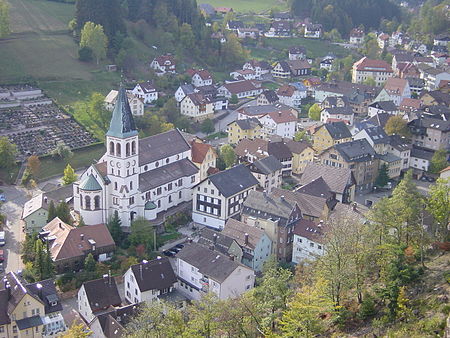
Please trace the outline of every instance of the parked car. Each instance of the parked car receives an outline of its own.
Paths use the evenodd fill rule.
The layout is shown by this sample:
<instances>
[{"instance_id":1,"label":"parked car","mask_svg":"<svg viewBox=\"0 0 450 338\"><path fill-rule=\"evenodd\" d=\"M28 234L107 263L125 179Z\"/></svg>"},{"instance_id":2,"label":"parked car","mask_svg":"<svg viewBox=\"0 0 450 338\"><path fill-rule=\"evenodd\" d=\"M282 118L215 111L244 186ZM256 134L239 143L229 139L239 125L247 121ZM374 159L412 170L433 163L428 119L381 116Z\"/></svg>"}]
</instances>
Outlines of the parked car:
<instances>
[{"instance_id":1,"label":"parked car","mask_svg":"<svg viewBox=\"0 0 450 338\"><path fill-rule=\"evenodd\" d=\"M169 250L174 252L177 253L182 250L180 249L182 248L179 248L175 246L176 247L173 247Z\"/></svg>"},{"instance_id":2,"label":"parked car","mask_svg":"<svg viewBox=\"0 0 450 338\"><path fill-rule=\"evenodd\" d=\"M0 250L0 262L3 262L4 260L4 251L2 250Z\"/></svg>"},{"instance_id":3,"label":"parked car","mask_svg":"<svg viewBox=\"0 0 450 338\"><path fill-rule=\"evenodd\" d=\"M5 235L5 231L0 231L0 246L4 246L6 244Z\"/></svg>"},{"instance_id":4,"label":"parked car","mask_svg":"<svg viewBox=\"0 0 450 338\"><path fill-rule=\"evenodd\" d=\"M166 256L171 257L175 255L177 253L170 250L166 250L162 252L164 253L163 254Z\"/></svg>"},{"instance_id":5,"label":"parked car","mask_svg":"<svg viewBox=\"0 0 450 338\"><path fill-rule=\"evenodd\" d=\"M178 244L174 247L180 248L180 249L184 248L184 244L180 244L182 243Z\"/></svg>"},{"instance_id":6,"label":"parked car","mask_svg":"<svg viewBox=\"0 0 450 338\"><path fill-rule=\"evenodd\" d=\"M6 202L6 196L4 194L0 194L0 202Z\"/></svg>"}]
</instances>

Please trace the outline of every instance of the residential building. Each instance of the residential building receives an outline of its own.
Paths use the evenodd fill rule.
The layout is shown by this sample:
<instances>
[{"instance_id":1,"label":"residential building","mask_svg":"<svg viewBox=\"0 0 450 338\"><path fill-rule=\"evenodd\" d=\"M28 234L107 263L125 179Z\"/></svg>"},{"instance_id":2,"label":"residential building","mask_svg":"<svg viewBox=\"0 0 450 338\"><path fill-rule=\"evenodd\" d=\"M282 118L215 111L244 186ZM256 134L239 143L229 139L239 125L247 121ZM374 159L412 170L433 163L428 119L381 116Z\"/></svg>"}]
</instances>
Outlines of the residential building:
<instances>
[{"instance_id":1,"label":"residential building","mask_svg":"<svg viewBox=\"0 0 450 338\"><path fill-rule=\"evenodd\" d=\"M411 92L408 81L406 79L394 78L392 77L387 79L384 86L382 90L375 100L376 101L391 101L397 106L399 106L401 101L405 98L411 98Z\"/></svg>"},{"instance_id":2,"label":"residential building","mask_svg":"<svg viewBox=\"0 0 450 338\"><path fill-rule=\"evenodd\" d=\"M283 165L277 158L272 155L258 160L257 160L252 163L250 163L248 167L259 183L259 190L263 190L270 193L274 188L280 188L282 181L282 173Z\"/></svg>"},{"instance_id":3,"label":"residential building","mask_svg":"<svg viewBox=\"0 0 450 338\"><path fill-rule=\"evenodd\" d=\"M422 107L422 101L418 99L408 98L404 98L401 102L399 106L399 111L403 112L404 113L410 113L419 111Z\"/></svg>"},{"instance_id":4,"label":"residential building","mask_svg":"<svg viewBox=\"0 0 450 338\"><path fill-rule=\"evenodd\" d=\"M323 29L321 24L307 24L305 25L304 36L305 38L309 38L320 39L322 36Z\"/></svg>"},{"instance_id":5,"label":"residential building","mask_svg":"<svg viewBox=\"0 0 450 338\"><path fill-rule=\"evenodd\" d=\"M223 231L217 231L212 229L205 227L199 231L198 239L197 242L202 245L209 248L212 247L217 251L231 258L237 262L242 262L243 255L243 251L241 247L236 240L224 234Z\"/></svg>"},{"instance_id":6,"label":"residential building","mask_svg":"<svg viewBox=\"0 0 450 338\"><path fill-rule=\"evenodd\" d=\"M268 37L289 37L291 34L291 22L287 21L275 21L271 23L271 27L265 35Z\"/></svg>"},{"instance_id":7,"label":"residential building","mask_svg":"<svg viewBox=\"0 0 450 338\"><path fill-rule=\"evenodd\" d=\"M216 167L216 162L218 157L216 152L212 146L208 144L200 142L193 141L191 142L192 152L192 162L198 167L199 173L200 181L202 181L207 177L209 172Z\"/></svg>"},{"instance_id":8,"label":"residential building","mask_svg":"<svg viewBox=\"0 0 450 338\"><path fill-rule=\"evenodd\" d=\"M211 85L213 84L213 80L212 76L208 70L202 69L200 70L194 70L191 77L192 77L192 85L195 87L200 87L204 86Z\"/></svg>"},{"instance_id":9,"label":"residential building","mask_svg":"<svg viewBox=\"0 0 450 338\"><path fill-rule=\"evenodd\" d=\"M278 103L279 99L279 98L277 94L274 90L265 90L259 95L258 95L256 103L258 106L265 105L272 105Z\"/></svg>"},{"instance_id":10,"label":"residential building","mask_svg":"<svg viewBox=\"0 0 450 338\"><path fill-rule=\"evenodd\" d=\"M280 61L276 63L272 70L272 75L277 78L286 78L302 76L307 76L311 74L311 65L307 61L296 59L297 60Z\"/></svg>"},{"instance_id":11,"label":"residential building","mask_svg":"<svg viewBox=\"0 0 450 338\"><path fill-rule=\"evenodd\" d=\"M329 71L332 71L334 62L334 59L327 58L320 61L319 66L320 69L325 69Z\"/></svg>"},{"instance_id":12,"label":"residential building","mask_svg":"<svg viewBox=\"0 0 450 338\"><path fill-rule=\"evenodd\" d=\"M179 103L189 94L191 94L195 93L195 87L191 84L184 84L179 86L175 93L175 98L178 104Z\"/></svg>"},{"instance_id":13,"label":"residential building","mask_svg":"<svg viewBox=\"0 0 450 338\"><path fill-rule=\"evenodd\" d=\"M249 106L243 107L238 109L238 114L237 119L246 119L254 117L259 119L263 117L268 114L277 113L281 111L283 115L287 115L291 114L297 118L298 116L298 111L295 109L286 105L279 103L274 104L276 105L271 105Z\"/></svg>"},{"instance_id":14,"label":"residential building","mask_svg":"<svg viewBox=\"0 0 450 338\"><path fill-rule=\"evenodd\" d=\"M350 203L355 199L356 182L351 169L342 167L332 167L325 165L313 163L308 163L305 168L303 174L300 178L299 182L300 186L304 186L321 177L329 187L331 192L334 193L336 199L342 203Z\"/></svg>"},{"instance_id":15,"label":"residential building","mask_svg":"<svg viewBox=\"0 0 450 338\"><path fill-rule=\"evenodd\" d=\"M164 213L173 207L187 205L192 198L191 189L198 181L198 169L191 161L191 147L177 129L140 139L131 112L126 95L125 90L121 88L106 137L107 151L97 163L90 166L73 186L74 208L80 214L87 225L106 223L113 214L117 211L123 227L131 226L131 221L137 217L142 217L157 224L162 222Z\"/></svg>"},{"instance_id":16,"label":"residential building","mask_svg":"<svg viewBox=\"0 0 450 338\"><path fill-rule=\"evenodd\" d=\"M314 260L318 257L324 254L324 225L323 221L316 222L304 219L298 221L294 228L292 262L296 264L307 263Z\"/></svg>"},{"instance_id":17,"label":"residential building","mask_svg":"<svg viewBox=\"0 0 450 338\"><path fill-rule=\"evenodd\" d=\"M121 337L126 335L126 327L134 317L138 313L140 309L138 304L130 304L125 306L112 309L95 317L88 325L89 329L92 333L92 338L112 338Z\"/></svg>"},{"instance_id":18,"label":"residential building","mask_svg":"<svg viewBox=\"0 0 450 338\"><path fill-rule=\"evenodd\" d=\"M416 94L417 95L421 95L422 92L425 86L425 82L423 79L412 77L406 77L406 79L407 79L412 93Z\"/></svg>"},{"instance_id":19,"label":"residential building","mask_svg":"<svg viewBox=\"0 0 450 338\"><path fill-rule=\"evenodd\" d=\"M289 50L289 60L305 60L306 58L306 48L302 46L299 46L295 47L291 47Z\"/></svg>"},{"instance_id":20,"label":"residential building","mask_svg":"<svg viewBox=\"0 0 450 338\"><path fill-rule=\"evenodd\" d=\"M354 63L352 71L352 83L362 83L371 78L375 81L376 86L382 86L386 82L388 78L393 76L393 72L392 68L386 61L369 59L366 57L364 57L358 61Z\"/></svg>"},{"instance_id":21,"label":"residential building","mask_svg":"<svg viewBox=\"0 0 450 338\"><path fill-rule=\"evenodd\" d=\"M149 261L145 260L141 263L130 266L124 275L125 300L131 304L135 304L145 302L150 304L161 296L169 293L173 291L177 282L177 279L168 258L159 258Z\"/></svg>"},{"instance_id":22,"label":"residential building","mask_svg":"<svg viewBox=\"0 0 450 338\"><path fill-rule=\"evenodd\" d=\"M431 67L424 64L418 65L420 74L420 78L424 80L425 84L424 90L431 91L438 89L441 81L450 81L450 73L443 69Z\"/></svg>"},{"instance_id":23,"label":"residential building","mask_svg":"<svg viewBox=\"0 0 450 338\"><path fill-rule=\"evenodd\" d=\"M242 164L212 175L197 185L193 191L193 212L192 217L194 222L217 229L222 229L229 218L237 215L241 210L242 204L250 191L256 189L258 182L249 169Z\"/></svg>"},{"instance_id":24,"label":"residential building","mask_svg":"<svg viewBox=\"0 0 450 338\"><path fill-rule=\"evenodd\" d=\"M236 241L243 251L242 263L257 272L262 271L263 265L269 258L272 252L272 241L262 229L252 226L250 226L244 223L231 218L227 222L221 233Z\"/></svg>"},{"instance_id":25,"label":"residential building","mask_svg":"<svg viewBox=\"0 0 450 338\"><path fill-rule=\"evenodd\" d=\"M344 168L350 168L352 171L356 181L356 186L357 190L370 190L377 176L379 165L379 161L373 148L366 139L361 139L337 144L332 147L325 150L319 156L320 163L333 167Z\"/></svg>"},{"instance_id":26,"label":"residential building","mask_svg":"<svg viewBox=\"0 0 450 338\"><path fill-rule=\"evenodd\" d=\"M243 22L238 20L231 20L227 22L227 29L236 32L239 28L243 28L245 27Z\"/></svg>"},{"instance_id":27,"label":"residential building","mask_svg":"<svg viewBox=\"0 0 450 338\"><path fill-rule=\"evenodd\" d=\"M313 134L313 147L316 152L320 153L325 150L337 144L342 143L348 142L352 140L352 136L348 127L343 121L337 122L327 123L318 128Z\"/></svg>"},{"instance_id":28,"label":"residential building","mask_svg":"<svg viewBox=\"0 0 450 338\"><path fill-rule=\"evenodd\" d=\"M377 38L378 45L380 49L384 49L388 47L394 47L390 45L392 44L392 43L389 35L385 33L381 33Z\"/></svg>"},{"instance_id":29,"label":"residential building","mask_svg":"<svg viewBox=\"0 0 450 338\"><path fill-rule=\"evenodd\" d=\"M352 107L348 106L344 106L340 107L336 105L335 107L325 108L321 112L320 117L320 121L324 123L338 122L340 121L350 126L353 125L354 119L354 113Z\"/></svg>"},{"instance_id":30,"label":"residential building","mask_svg":"<svg viewBox=\"0 0 450 338\"><path fill-rule=\"evenodd\" d=\"M253 80L257 79L257 76L255 71L249 69L243 70L239 69L230 73L230 77L234 79L235 80Z\"/></svg>"},{"instance_id":31,"label":"residential building","mask_svg":"<svg viewBox=\"0 0 450 338\"><path fill-rule=\"evenodd\" d=\"M134 88L131 93L138 98L140 98L145 104L149 104L157 100L158 98L158 92L154 85L152 81L145 81L147 82L138 83ZM111 110L113 110L115 101L111 106ZM116 93L116 99L119 91L115 91ZM130 104L133 105L133 103Z\"/></svg>"},{"instance_id":32,"label":"residential building","mask_svg":"<svg viewBox=\"0 0 450 338\"><path fill-rule=\"evenodd\" d=\"M285 140L285 142L292 154L292 173L298 175L302 174L306 166L314 161L314 150L311 145L307 142L303 141Z\"/></svg>"},{"instance_id":33,"label":"residential building","mask_svg":"<svg viewBox=\"0 0 450 338\"><path fill-rule=\"evenodd\" d=\"M439 90L433 90L435 91L426 92L421 95L420 99L423 103L424 106L432 106L439 105L450 106L450 99L449 94Z\"/></svg>"},{"instance_id":34,"label":"residential building","mask_svg":"<svg viewBox=\"0 0 450 338\"><path fill-rule=\"evenodd\" d=\"M230 123L227 128L228 136L228 143L232 144L236 144L243 139L248 139L261 138L263 134L262 129L262 125L257 118L248 118L246 119L239 119Z\"/></svg>"},{"instance_id":35,"label":"residential building","mask_svg":"<svg viewBox=\"0 0 450 338\"><path fill-rule=\"evenodd\" d=\"M410 160L412 145L406 138L399 135L389 135L389 143L390 147L388 152L402 159L402 163L401 170L405 171L409 169L410 165Z\"/></svg>"},{"instance_id":36,"label":"residential building","mask_svg":"<svg viewBox=\"0 0 450 338\"><path fill-rule=\"evenodd\" d=\"M302 99L305 99L307 96L307 91L303 84L297 86L286 84L277 89L277 94L279 98L279 102L290 107L296 108L300 107L302 103Z\"/></svg>"},{"instance_id":37,"label":"residential building","mask_svg":"<svg viewBox=\"0 0 450 338\"><path fill-rule=\"evenodd\" d=\"M381 126L374 126L372 127L368 127L361 130L353 136L354 140L364 139L368 141L368 142L373 148L377 154L382 155L386 154L390 148L390 140L388 136L384 130Z\"/></svg>"},{"instance_id":38,"label":"residential building","mask_svg":"<svg viewBox=\"0 0 450 338\"><path fill-rule=\"evenodd\" d=\"M388 175L390 179L395 179L399 178L402 170L402 159L399 157L390 153L387 153L383 155L379 155L380 165L386 165L388 170Z\"/></svg>"},{"instance_id":39,"label":"residential building","mask_svg":"<svg viewBox=\"0 0 450 338\"><path fill-rule=\"evenodd\" d=\"M410 159L410 168L413 168L418 170L422 172L426 172L429 171L431 160L434 154L434 151L427 148L422 147L415 145L413 145L411 150Z\"/></svg>"},{"instance_id":40,"label":"residential building","mask_svg":"<svg viewBox=\"0 0 450 338\"><path fill-rule=\"evenodd\" d=\"M242 68L244 70L253 70L255 73L257 79L261 79L265 74L269 74L271 70L271 68L270 64L266 61L251 60L244 63L244 64Z\"/></svg>"},{"instance_id":41,"label":"residential building","mask_svg":"<svg viewBox=\"0 0 450 338\"><path fill-rule=\"evenodd\" d=\"M388 114L389 116L398 115L399 111L397 106L395 105L393 101L378 101L373 103L368 106L368 117L372 117L379 114Z\"/></svg>"},{"instance_id":42,"label":"residential building","mask_svg":"<svg viewBox=\"0 0 450 338\"><path fill-rule=\"evenodd\" d=\"M109 260L112 256L115 250L115 244L106 225L102 224L93 225L82 227L74 227L65 223L57 217L44 226L39 234L42 240L48 243L51 257L55 265L55 271L59 274L71 271L78 271L84 267L84 262L88 254L92 254L96 260L101 262Z\"/></svg>"},{"instance_id":43,"label":"residential building","mask_svg":"<svg viewBox=\"0 0 450 338\"><path fill-rule=\"evenodd\" d=\"M255 83L249 80L244 80L240 81L236 81L223 84L218 90L219 94L227 98L231 98L234 95L236 95L238 99L255 96L255 97L262 93L263 89L259 86L255 85Z\"/></svg>"},{"instance_id":44,"label":"residential building","mask_svg":"<svg viewBox=\"0 0 450 338\"><path fill-rule=\"evenodd\" d=\"M422 115L407 124L411 132L412 136L412 140L414 144L431 150L437 150L442 148L450 150L450 121L436 118L432 117L427 117L426 115Z\"/></svg>"},{"instance_id":45,"label":"residential building","mask_svg":"<svg viewBox=\"0 0 450 338\"><path fill-rule=\"evenodd\" d=\"M166 73L171 73L175 74L176 72L176 67L175 60L174 56L170 54L165 54L167 55L162 55L153 59L150 65L150 68L154 69L157 75L160 76L165 74Z\"/></svg>"},{"instance_id":46,"label":"residential building","mask_svg":"<svg viewBox=\"0 0 450 338\"><path fill-rule=\"evenodd\" d=\"M297 117L289 111L283 110L273 111L259 118L259 120L263 127L263 132L267 135L276 135L284 138L288 138L292 139L295 135L297 124Z\"/></svg>"},{"instance_id":47,"label":"residential building","mask_svg":"<svg viewBox=\"0 0 450 338\"><path fill-rule=\"evenodd\" d=\"M440 171L440 175L439 178L446 180L450 180L450 166L448 166L448 167Z\"/></svg>"},{"instance_id":48,"label":"residential building","mask_svg":"<svg viewBox=\"0 0 450 338\"><path fill-rule=\"evenodd\" d=\"M207 119L213 118L214 112L214 105L210 97L203 95L199 93L193 93L185 96L180 103L180 113L191 118L197 122Z\"/></svg>"},{"instance_id":49,"label":"residential building","mask_svg":"<svg viewBox=\"0 0 450 338\"><path fill-rule=\"evenodd\" d=\"M85 282L84 282L79 290L77 295L78 311L82 318L88 323L89 323L97 316L109 311L113 308L121 305L121 300L115 279L107 274L102 278Z\"/></svg>"},{"instance_id":50,"label":"residential building","mask_svg":"<svg viewBox=\"0 0 450 338\"><path fill-rule=\"evenodd\" d=\"M62 308L61 302L55 287L55 280L49 279L32 283L28 283L20 276L14 272L9 272L4 276L3 281L4 285L0 291L0 306L1 310L0 323L0 337L46 337L60 334L68 329L61 314Z\"/></svg>"},{"instance_id":51,"label":"residential building","mask_svg":"<svg viewBox=\"0 0 450 338\"><path fill-rule=\"evenodd\" d=\"M358 45L362 44L364 40L365 34L363 29L355 28L353 28L350 32L349 43L351 44Z\"/></svg>"},{"instance_id":52,"label":"residential building","mask_svg":"<svg viewBox=\"0 0 450 338\"><path fill-rule=\"evenodd\" d=\"M127 91L127 94L131 110L133 115L136 116L142 116L144 113L144 101L142 98L138 97L129 91ZM105 104L106 109L112 111L114 108L118 93L119 92L115 90L111 90L105 98L104 102Z\"/></svg>"},{"instance_id":53,"label":"residential building","mask_svg":"<svg viewBox=\"0 0 450 338\"><path fill-rule=\"evenodd\" d=\"M436 46L442 46L447 47L449 42L450 42L450 35L447 33L441 33L443 34L436 35L434 38L433 44Z\"/></svg>"},{"instance_id":54,"label":"residential building","mask_svg":"<svg viewBox=\"0 0 450 338\"><path fill-rule=\"evenodd\" d=\"M205 295L210 292L216 295L218 299L223 300L236 297L253 288L255 280L255 274L253 270L242 264L217 251L197 243L187 243L183 249L176 256L176 272L178 280L178 290L183 293L189 298L195 300L199 300Z\"/></svg>"},{"instance_id":55,"label":"residential building","mask_svg":"<svg viewBox=\"0 0 450 338\"><path fill-rule=\"evenodd\" d=\"M238 28L237 31L237 35L239 39L246 39L244 38L257 39L259 36L259 29L255 28Z\"/></svg>"}]
</instances>

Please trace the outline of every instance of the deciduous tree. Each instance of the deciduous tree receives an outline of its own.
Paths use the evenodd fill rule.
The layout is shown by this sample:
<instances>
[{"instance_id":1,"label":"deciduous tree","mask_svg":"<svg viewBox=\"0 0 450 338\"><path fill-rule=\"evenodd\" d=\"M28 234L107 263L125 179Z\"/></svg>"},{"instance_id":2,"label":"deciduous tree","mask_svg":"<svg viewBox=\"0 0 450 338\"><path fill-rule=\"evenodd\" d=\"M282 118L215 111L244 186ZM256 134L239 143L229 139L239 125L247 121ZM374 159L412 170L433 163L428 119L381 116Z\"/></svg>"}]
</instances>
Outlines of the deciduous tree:
<instances>
[{"instance_id":1,"label":"deciduous tree","mask_svg":"<svg viewBox=\"0 0 450 338\"><path fill-rule=\"evenodd\" d=\"M227 169L231 167L235 164L236 160L236 155L231 145L225 144L220 149L219 155L221 159L222 159Z\"/></svg>"},{"instance_id":2,"label":"deciduous tree","mask_svg":"<svg viewBox=\"0 0 450 338\"><path fill-rule=\"evenodd\" d=\"M432 157L430 165L430 172L434 173L438 173L449 165L449 162L447 161L448 155L447 150L443 148L436 151L435 152Z\"/></svg>"},{"instance_id":3,"label":"deciduous tree","mask_svg":"<svg viewBox=\"0 0 450 338\"><path fill-rule=\"evenodd\" d=\"M89 47L92 51L96 59L97 64L99 64L99 60L105 58L106 56L107 47L108 43L108 39L103 30L102 25L98 24L88 21L84 25L81 31L80 47Z\"/></svg>"},{"instance_id":4,"label":"deciduous tree","mask_svg":"<svg viewBox=\"0 0 450 338\"><path fill-rule=\"evenodd\" d=\"M448 226L450 219L450 183L449 179L438 179L430 188L427 200L427 209L433 216L435 227L434 235L438 240L443 241L448 240L449 231L448 230Z\"/></svg>"},{"instance_id":5,"label":"deciduous tree","mask_svg":"<svg viewBox=\"0 0 450 338\"><path fill-rule=\"evenodd\" d=\"M319 105L319 104L316 103L309 108L308 115L312 120L319 121L320 119L321 109Z\"/></svg>"},{"instance_id":6,"label":"deciduous tree","mask_svg":"<svg viewBox=\"0 0 450 338\"><path fill-rule=\"evenodd\" d=\"M0 38L4 38L9 35L10 31L10 27L9 8L10 6L6 0L0 0Z\"/></svg>"},{"instance_id":7,"label":"deciduous tree","mask_svg":"<svg viewBox=\"0 0 450 338\"><path fill-rule=\"evenodd\" d=\"M66 168L64 170L64 175L62 179L62 181L64 185L68 185L73 183L77 180L78 176L73 169L70 164L67 164Z\"/></svg>"},{"instance_id":8,"label":"deciduous tree","mask_svg":"<svg viewBox=\"0 0 450 338\"><path fill-rule=\"evenodd\" d=\"M11 143L7 137L3 136L4 137L0 137L0 168L3 168L10 169L15 165L16 161L17 148L15 144Z\"/></svg>"},{"instance_id":9,"label":"deciduous tree","mask_svg":"<svg viewBox=\"0 0 450 338\"><path fill-rule=\"evenodd\" d=\"M385 126L385 130L388 135L390 135L397 134L405 137L409 137L410 133L408 128L407 123L402 117L403 116L391 116L388 120Z\"/></svg>"},{"instance_id":10,"label":"deciduous tree","mask_svg":"<svg viewBox=\"0 0 450 338\"><path fill-rule=\"evenodd\" d=\"M29 157L27 161L27 167L30 171L35 178L37 176L39 172L41 167L41 163L39 159L36 155L33 155Z\"/></svg>"}]
</instances>

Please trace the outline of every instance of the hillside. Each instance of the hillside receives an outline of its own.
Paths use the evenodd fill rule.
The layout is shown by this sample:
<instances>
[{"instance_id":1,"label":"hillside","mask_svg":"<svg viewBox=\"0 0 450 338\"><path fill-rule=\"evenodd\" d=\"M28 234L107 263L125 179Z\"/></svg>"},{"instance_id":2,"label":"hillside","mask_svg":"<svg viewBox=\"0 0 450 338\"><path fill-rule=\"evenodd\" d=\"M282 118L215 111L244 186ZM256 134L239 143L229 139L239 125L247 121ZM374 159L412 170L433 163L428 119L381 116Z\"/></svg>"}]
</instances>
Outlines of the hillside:
<instances>
[{"instance_id":1,"label":"hillside","mask_svg":"<svg viewBox=\"0 0 450 338\"><path fill-rule=\"evenodd\" d=\"M250 13L260 13L269 12L271 9L286 10L288 9L288 0L226 0L206 0L197 3L207 3L215 7L231 7L235 12Z\"/></svg>"}]
</instances>

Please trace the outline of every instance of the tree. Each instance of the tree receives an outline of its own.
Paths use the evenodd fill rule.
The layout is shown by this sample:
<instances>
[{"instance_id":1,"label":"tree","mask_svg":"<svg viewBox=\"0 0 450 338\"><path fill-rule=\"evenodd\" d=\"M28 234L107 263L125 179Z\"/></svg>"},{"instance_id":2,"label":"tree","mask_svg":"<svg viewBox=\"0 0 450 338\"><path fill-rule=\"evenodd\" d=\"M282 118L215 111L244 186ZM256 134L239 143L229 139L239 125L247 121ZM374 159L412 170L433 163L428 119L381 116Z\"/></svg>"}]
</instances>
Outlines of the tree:
<instances>
[{"instance_id":1,"label":"tree","mask_svg":"<svg viewBox=\"0 0 450 338\"><path fill-rule=\"evenodd\" d=\"M11 143L7 137L3 136L4 137L0 137L0 168L10 169L15 166L16 160L17 148L15 144Z\"/></svg>"},{"instance_id":2,"label":"tree","mask_svg":"<svg viewBox=\"0 0 450 338\"><path fill-rule=\"evenodd\" d=\"M206 134L211 134L215 130L213 121L212 120L208 118L203 121L201 125L201 131Z\"/></svg>"},{"instance_id":3,"label":"tree","mask_svg":"<svg viewBox=\"0 0 450 338\"><path fill-rule=\"evenodd\" d=\"M64 185L68 185L73 183L77 181L78 176L70 165L71 164L67 164L66 168L64 170L64 175L62 179L62 181Z\"/></svg>"},{"instance_id":4,"label":"tree","mask_svg":"<svg viewBox=\"0 0 450 338\"><path fill-rule=\"evenodd\" d=\"M436 151L435 152L432 157L430 165L430 172L434 173L438 173L449 165L449 163L447 160L448 157L447 150L443 148Z\"/></svg>"},{"instance_id":5,"label":"tree","mask_svg":"<svg viewBox=\"0 0 450 338\"><path fill-rule=\"evenodd\" d=\"M72 157L73 155L72 151L71 150L68 146L61 142L59 143L57 143L56 147L52 152L52 156L54 157L58 157L61 159L67 159Z\"/></svg>"},{"instance_id":6,"label":"tree","mask_svg":"<svg viewBox=\"0 0 450 338\"><path fill-rule=\"evenodd\" d=\"M236 94L232 94L231 98L230 99L230 104L236 104L240 101L239 100Z\"/></svg>"},{"instance_id":7,"label":"tree","mask_svg":"<svg viewBox=\"0 0 450 338\"><path fill-rule=\"evenodd\" d=\"M25 240L21 243L21 256L22 260L24 263L33 262L35 259L35 242L37 238L38 237L34 234L26 234Z\"/></svg>"},{"instance_id":8,"label":"tree","mask_svg":"<svg viewBox=\"0 0 450 338\"><path fill-rule=\"evenodd\" d=\"M80 61L84 62L88 62L92 61L93 57L93 53L92 49L86 46L79 48L78 53L78 57Z\"/></svg>"},{"instance_id":9,"label":"tree","mask_svg":"<svg viewBox=\"0 0 450 338\"><path fill-rule=\"evenodd\" d=\"M106 132L108 130L111 120L112 112L105 108L104 100L104 96L97 92L93 92L88 103L89 111L92 119L102 131Z\"/></svg>"},{"instance_id":10,"label":"tree","mask_svg":"<svg viewBox=\"0 0 450 338\"><path fill-rule=\"evenodd\" d=\"M86 258L84 262L84 270L88 272L95 272L96 270L96 264L97 264L92 254L93 253L89 253Z\"/></svg>"},{"instance_id":11,"label":"tree","mask_svg":"<svg viewBox=\"0 0 450 338\"><path fill-rule=\"evenodd\" d=\"M389 180L388 166L384 163L380 166L378 173L378 175L376 179L375 184L378 187L382 187L386 186Z\"/></svg>"},{"instance_id":12,"label":"tree","mask_svg":"<svg viewBox=\"0 0 450 338\"><path fill-rule=\"evenodd\" d=\"M333 302L327 296L326 290L328 286L326 280L320 279L312 285L305 285L296 292L293 298L289 303L288 307L283 314L280 325L284 337L315 337L325 332L326 326L326 317L321 315L334 311Z\"/></svg>"},{"instance_id":13,"label":"tree","mask_svg":"<svg viewBox=\"0 0 450 338\"><path fill-rule=\"evenodd\" d=\"M57 213L57 211L53 200L50 200L48 211L48 217L47 222L49 222L51 221L58 216Z\"/></svg>"},{"instance_id":14,"label":"tree","mask_svg":"<svg viewBox=\"0 0 450 338\"><path fill-rule=\"evenodd\" d=\"M110 232L113 239L117 245L120 245L123 239L123 233L121 227L121 221L118 214L117 210L116 210L108 223L108 228Z\"/></svg>"},{"instance_id":15,"label":"tree","mask_svg":"<svg viewBox=\"0 0 450 338\"><path fill-rule=\"evenodd\" d=\"M448 226L450 219L450 180L448 179L445 180L440 178L430 188L426 205L427 211L430 212L433 217L434 222L435 226L434 235L438 240L443 241L447 241L449 232L448 230Z\"/></svg>"},{"instance_id":16,"label":"tree","mask_svg":"<svg viewBox=\"0 0 450 338\"><path fill-rule=\"evenodd\" d=\"M41 163L39 159L36 155L33 155L29 157L27 161L27 167L30 171L35 178L39 172L41 167Z\"/></svg>"},{"instance_id":17,"label":"tree","mask_svg":"<svg viewBox=\"0 0 450 338\"><path fill-rule=\"evenodd\" d=\"M186 50L188 50L193 53L195 53L196 49L195 38L191 25L187 24L188 23L183 23L180 28L180 41Z\"/></svg>"},{"instance_id":18,"label":"tree","mask_svg":"<svg viewBox=\"0 0 450 338\"><path fill-rule=\"evenodd\" d=\"M9 35L10 31L9 6L8 1L4 0L0 0L0 38L4 38Z\"/></svg>"},{"instance_id":19,"label":"tree","mask_svg":"<svg viewBox=\"0 0 450 338\"><path fill-rule=\"evenodd\" d=\"M231 145L227 144L224 144L220 149L219 155L220 157L223 161L227 169L231 167L235 164L236 160L236 155Z\"/></svg>"},{"instance_id":20,"label":"tree","mask_svg":"<svg viewBox=\"0 0 450 338\"><path fill-rule=\"evenodd\" d=\"M230 33L227 37L227 41L223 45L222 51L223 57L224 62L230 65L234 65L238 64L243 63L248 56L248 52L243 48L237 37L234 33Z\"/></svg>"},{"instance_id":21,"label":"tree","mask_svg":"<svg viewBox=\"0 0 450 338\"><path fill-rule=\"evenodd\" d=\"M308 115L312 120L318 121L320 120L321 110L320 105L316 103L309 108Z\"/></svg>"},{"instance_id":22,"label":"tree","mask_svg":"<svg viewBox=\"0 0 450 338\"><path fill-rule=\"evenodd\" d=\"M310 137L305 130L300 130L302 131L298 131L294 136L294 141L299 142L303 141L307 142L311 142L311 138Z\"/></svg>"},{"instance_id":23,"label":"tree","mask_svg":"<svg viewBox=\"0 0 450 338\"><path fill-rule=\"evenodd\" d=\"M410 133L408 128L407 123L402 117L403 116L391 116L388 120L385 126L385 130L388 135L390 135L397 134L405 137L409 137Z\"/></svg>"},{"instance_id":24,"label":"tree","mask_svg":"<svg viewBox=\"0 0 450 338\"><path fill-rule=\"evenodd\" d=\"M139 218L131 223L131 233L128 238L131 245L136 246L143 245L147 252L152 252L154 248L154 238L155 232L153 227L149 223L145 218Z\"/></svg>"},{"instance_id":25,"label":"tree","mask_svg":"<svg viewBox=\"0 0 450 338\"><path fill-rule=\"evenodd\" d=\"M103 30L103 26L89 21L84 24L84 26L81 31L80 47L89 47L92 51L92 52L96 59L96 63L99 64L99 60L105 58L107 49L108 39Z\"/></svg>"},{"instance_id":26,"label":"tree","mask_svg":"<svg viewBox=\"0 0 450 338\"><path fill-rule=\"evenodd\" d=\"M73 223L71 221L70 209L67 203L63 201L61 201L56 208L57 216L59 219L65 223L69 224Z\"/></svg>"},{"instance_id":27,"label":"tree","mask_svg":"<svg viewBox=\"0 0 450 338\"><path fill-rule=\"evenodd\" d=\"M372 77L368 77L367 79L363 81L363 84L370 86L376 87L374 86L376 86L376 82L375 81Z\"/></svg>"},{"instance_id":28,"label":"tree","mask_svg":"<svg viewBox=\"0 0 450 338\"><path fill-rule=\"evenodd\" d=\"M91 336L93 332L88 329L86 329L86 325L82 323L78 323L78 321L74 321L68 331L65 332L62 337L65 338L87 338Z\"/></svg>"}]
</instances>

